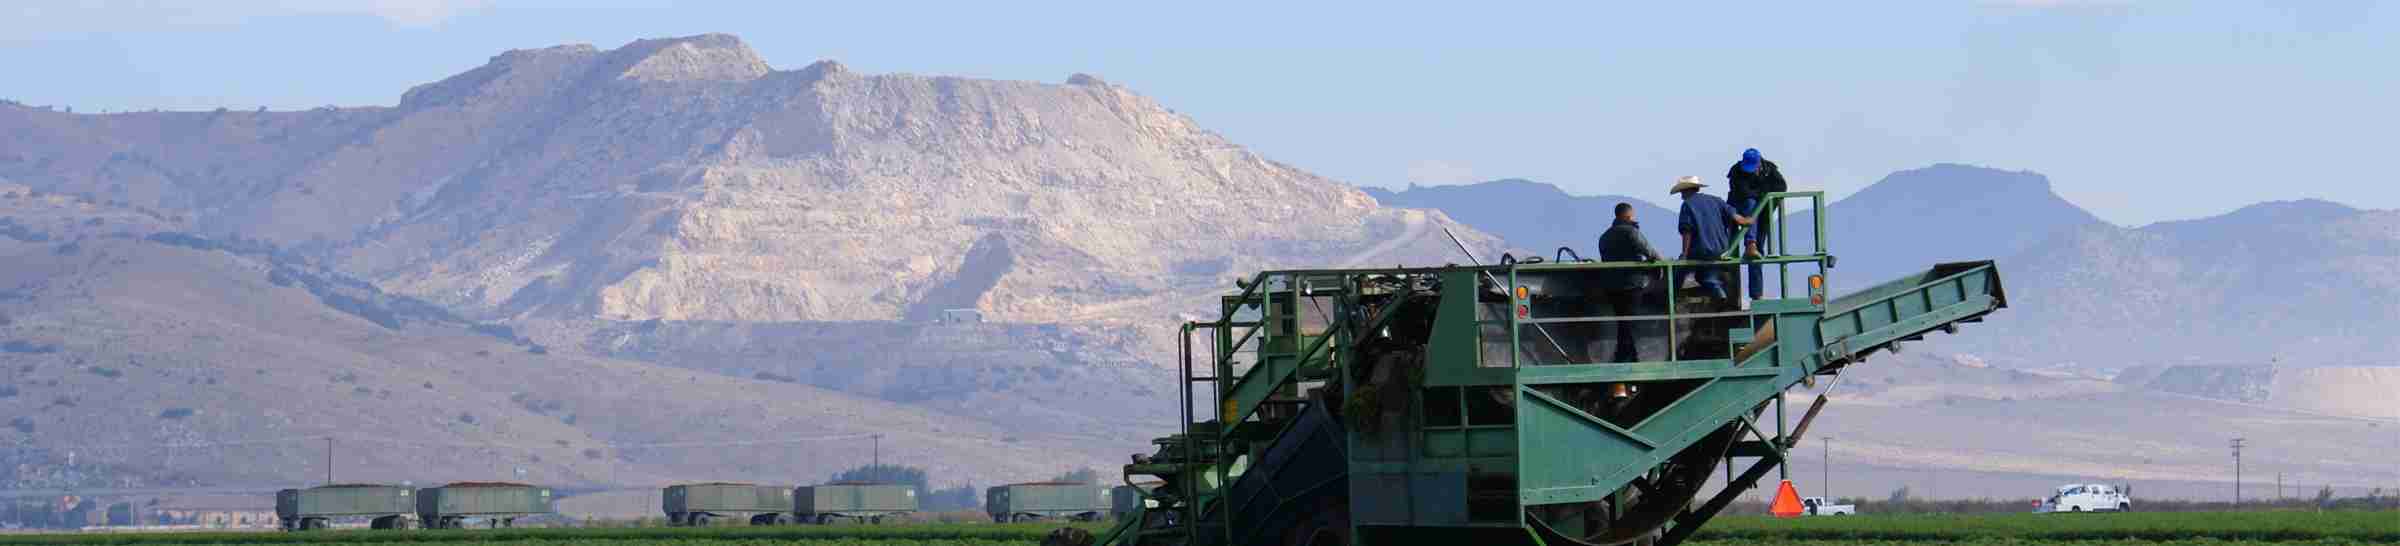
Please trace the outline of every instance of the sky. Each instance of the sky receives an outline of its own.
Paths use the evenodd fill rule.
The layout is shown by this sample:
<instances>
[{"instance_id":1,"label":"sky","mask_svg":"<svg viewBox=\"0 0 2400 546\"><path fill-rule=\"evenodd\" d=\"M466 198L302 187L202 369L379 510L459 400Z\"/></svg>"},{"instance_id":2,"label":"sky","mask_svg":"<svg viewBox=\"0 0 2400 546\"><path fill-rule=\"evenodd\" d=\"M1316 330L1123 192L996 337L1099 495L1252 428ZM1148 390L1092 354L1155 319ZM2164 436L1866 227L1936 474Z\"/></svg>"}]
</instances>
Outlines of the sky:
<instances>
[{"instance_id":1,"label":"sky","mask_svg":"<svg viewBox=\"0 0 2400 546\"><path fill-rule=\"evenodd\" d=\"M779 70L833 58L856 70L1059 82L1080 71L1132 88L1271 158L1354 184L1394 187L1527 177L1582 194L1626 194L1661 202L1676 175L1716 177L1748 146L1778 162L1794 184L1845 196L1891 172L1945 161L2045 173L2060 194L2112 222L2129 225L2208 216L2260 201L2317 197L2368 208L2400 208L2400 171L2375 166L2391 157L2400 116L2400 7L2363 0L2176 2L2077 0L1735 3L1285 2L798 2L411 0L223 0L210 2L15 0L0 10L0 98L95 111L392 105L407 88L471 69L505 50L575 43L611 48L642 38L721 32L739 35Z\"/></svg>"}]
</instances>

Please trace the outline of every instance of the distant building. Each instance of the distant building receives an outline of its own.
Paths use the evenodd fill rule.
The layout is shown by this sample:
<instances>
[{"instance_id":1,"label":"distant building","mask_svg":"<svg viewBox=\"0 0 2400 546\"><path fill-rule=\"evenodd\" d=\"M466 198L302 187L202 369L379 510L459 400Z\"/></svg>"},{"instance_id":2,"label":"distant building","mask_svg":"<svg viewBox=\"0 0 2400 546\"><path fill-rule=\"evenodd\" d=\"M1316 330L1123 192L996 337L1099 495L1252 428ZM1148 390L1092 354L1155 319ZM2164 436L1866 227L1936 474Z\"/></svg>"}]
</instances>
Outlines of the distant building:
<instances>
[{"instance_id":1,"label":"distant building","mask_svg":"<svg viewBox=\"0 0 2400 546\"><path fill-rule=\"evenodd\" d=\"M944 323L980 323L985 322L985 316L979 309L969 308L943 309L937 318L937 322Z\"/></svg>"}]
</instances>

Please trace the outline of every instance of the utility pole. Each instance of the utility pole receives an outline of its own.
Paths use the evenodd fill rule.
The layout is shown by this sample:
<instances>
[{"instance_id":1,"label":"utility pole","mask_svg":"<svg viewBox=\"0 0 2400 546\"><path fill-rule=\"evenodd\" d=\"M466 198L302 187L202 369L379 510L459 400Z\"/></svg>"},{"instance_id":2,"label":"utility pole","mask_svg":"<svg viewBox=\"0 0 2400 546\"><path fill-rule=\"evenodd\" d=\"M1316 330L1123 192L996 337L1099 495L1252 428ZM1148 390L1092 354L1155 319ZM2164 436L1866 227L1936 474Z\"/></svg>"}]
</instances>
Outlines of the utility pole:
<instances>
[{"instance_id":1,"label":"utility pole","mask_svg":"<svg viewBox=\"0 0 2400 546\"><path fill-rule=\"evenodd\" d=\"M2245 439L2237 437L2231 441L2231 445L2236 474L2236 482L2234 490L2234 505L2238 507L2242 502L2242 464L2241 451L2244 446Z\"/></svg>"},{"instance_id":2,"label":"utility pole","mask_svg":"<svg viewBox=\"0 0 2400 546\"><path fill-rule=\"evenodd\" d=\"M2276 477L2277 496L2276 499L2280 501L2285 499L2283 472L2277 472Z\"/></svg>"},{"instance_id":3,"label":"utility pole","mask_svg":"<svg viewBox=\"0 0 2400 546\"><path fill-rule=\"evenodd\" d=\"M334 454L334 438L330 436L325 438L327 447L326 450L326 457L327 463L325 484L329 485L333 484L335 475L334 468L335 461Z\"/></svg>"},{"instance_id":4,"label":"utility pole","mask_svg":"<svg viewBox=\"0 0 2400 546\"><path fill-rule=\"evenodd\" d=\"M1821 443L1821 467L1820 496L1827 498L1830 503L1829 485L1830 444L1835 437L1825 436Z\"/></svg>"},{"instance_id":5,"label":"utility pole","mask_svg":"<svg viewBox=\"0 0 2400 546\"><path fill-rule=\"evenodd\" d=\"M871 437L873 441L873 453L872 466L880 467L880 442L881 434L873 434Z\"/></svg>"}]
</instances>

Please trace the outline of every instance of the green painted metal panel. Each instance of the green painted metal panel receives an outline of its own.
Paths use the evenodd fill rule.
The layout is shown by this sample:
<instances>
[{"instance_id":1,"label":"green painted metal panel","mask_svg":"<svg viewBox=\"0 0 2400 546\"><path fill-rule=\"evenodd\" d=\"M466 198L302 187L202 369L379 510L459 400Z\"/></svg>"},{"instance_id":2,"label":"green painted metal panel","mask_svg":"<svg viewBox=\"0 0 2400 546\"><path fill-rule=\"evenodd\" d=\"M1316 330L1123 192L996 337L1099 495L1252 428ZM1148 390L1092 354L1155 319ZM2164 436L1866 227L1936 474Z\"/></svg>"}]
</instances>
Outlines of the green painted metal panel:
<instances>
[{"instance_id":1,"label":"green painted metal panel","mask_svg":"<svg viewBox=\"0 0 2400 546\"><path fill-rule=\"evenodd\" d=\"M1481 367L1482 342L1476 312L1477 300L1474 290L1444 290L1439 296L1433 333L1427 344L1427 362L1425 372L1425 384L1429 386L1507 385L1516 370L1504 367ZM1477 287L1479 274L1469 270L1449 270L1438 273L1443 286Z\"/></svg>"},{"instance_id":2,"label":"green painted metal panel","mask_svg":"<svg viewBox=\"0 0 2400 546\"><path fill-rule=\"evenodd\" d=\"M311 517L374 516L415 513L415 488L393 485L345 484L302 489L287 489L277 492L277 516L286 518Z\"/></svg>"},{"instance_id":3,"label":"green painted metal panel","mask_svg":"<svg viewBox=\"0 0 2400 546\"><path fill-rule=\"evenodd\" d=\"M906 485L888 484L824 484L794 488L792 493L795 512L804 515L828 514L839 515L878 515L903 512L913 512L919 508L919 498L914 488Z\"/></svg>"},{"instance_id":4,"label":"green painted metal panel","mask_svg":"<svg viewBox=\"0 0 2400 546\"><path fill-rule=\"evenodd\" d=\"M423 489L417 493L417 510L421 517L429 521L442 517L461 516L516 516L554 512L552 491L546 488L520 484L482 483L470 483Z\"/></svg>"},{"instance_id":5,"label":"green painted metal panel","mask_svg":"<svg viewBox=\"0 0 2400 546\"><path fill-rule=\"evenodd\" d=\"M664 488L661 493L662 510L667 513L704 512L721 514L734 513L766 513L793 511L792 489L776 486L724 483L674 485Z\"/></svg>"}]
</instances>

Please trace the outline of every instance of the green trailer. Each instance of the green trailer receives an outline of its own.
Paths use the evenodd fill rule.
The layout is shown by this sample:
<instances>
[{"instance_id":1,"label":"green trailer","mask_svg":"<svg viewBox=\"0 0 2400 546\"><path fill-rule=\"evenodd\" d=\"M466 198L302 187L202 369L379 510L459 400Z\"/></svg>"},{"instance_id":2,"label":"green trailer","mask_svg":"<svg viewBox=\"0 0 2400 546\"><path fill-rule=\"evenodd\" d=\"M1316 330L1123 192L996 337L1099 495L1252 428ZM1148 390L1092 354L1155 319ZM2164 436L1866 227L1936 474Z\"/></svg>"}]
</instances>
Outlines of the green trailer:
<instances>
[{"instance_id":1,"label":"green trailer","mask_svg":"<svg viewBox=\"0 0 2400 546\"><path fill-rule=\"evenodd\" d=\"M284 489L277 492L275 508L283 530L292 531L325 529L335 518L367 518L372 529L405 529L411 527L417 516L414 498L415 489L407 486L372 484L337 484L304 489Z\"/></svg>"},{"instance_id":2,"label":"green trailer","mask_svg":"<svg viewBox=\"0 0 2400 546\"><path fill-rule=\"evenodd\" d=\"M662 507L671 525L705 526L717 518L746 517L751 525L789 524L792 520L794 490L784 487L720 482L673 485L662 490Z\"/></svg>"},{"instance_id":3,"label":"green trailer","mask_svg":"<svg viewBox=\"0 0 2400 546\"><path fill-rule=\"evenodd\" d=\"M440 487L423 489L417 492L416 507L419 518L427 528L442 529L462 528L469 518L486 520L492 528L511 527L516 519L529 516L554 513L553 496L550 489L524 484L493 482L459 482Z\"/></svg>"},{"instance_id":4,"label":"green trailer","mask_svg":"<svg viewBox=\"0 0 2400 546\"><path fill-rule=\"evenodd\" d=\"M1142 512L1143 508L1157 508L1156 500L1148 500L1149 492L1155 490L1162 482L1151 481L1137 484L1116 486L1110 490L1112 515L1122 519Z\"/></svg>"},{"instance_id":5,"label":"green trailer","mask_svg":"<svg viewBox=\"0 0 2400 546\"><path fill-rule=\"evenodd\" d=\"M1785 390L1802 384L1837 389L1842 370L1935 333L1954 333L2007 306L1998 267L1990 261L1948 263L1837 298L1827 297L1835 259L1827 246L1822 194L1774 193L1745 214L1781 225L1785 203L1817 212L1813 230L1786 225L1771 234L1813 234L1805 249L1784 239L1762 241L1763 257L1736 256L1738 247L1708 261L1602 262L1505 258L1495 265L1267 271L1237 282L1235 293L1219 300L1219 317L1182 325L1179 431L1123 467L1126 481L1157 479L1166 483L1147 493L1143 509L1097 537L1102 544L1147 546L1350 544L1675 545L1784 464L1828 399L1821 393L1798 415L1786 415ZM1701 291L1692 274L1739 275L1744 262L1761 264L1777 297L1744 302Z\"/></svg>"},{"instance_id":6,"label":"green trailer","mask_svg":"<svg viewBox=\"0 0 2400 546\"><path fill-rule=\"evenodd\" d=\"M987 511L996 522L1019 522L1058 519L1078 521L1095 521L1108 517L1111 512L1112 498L1110 488L1098 485L1066 482L1031 482L990 487L985 502Z\"/></svg>"},{"instance_id":7,"label":"green trailer","mask_svg":"<svg viewBox=\"0 0 2400 546\"><path fill-rule=\"evenodd\" d=\"M919 507L919 497L914 487L906 485L858 482L838 482L826 484L796 487L792 492L793 513L801 523L829 524L844 520L863 523L880 524L887 519L915 512Z\"/></svg>"}]
</instances>

